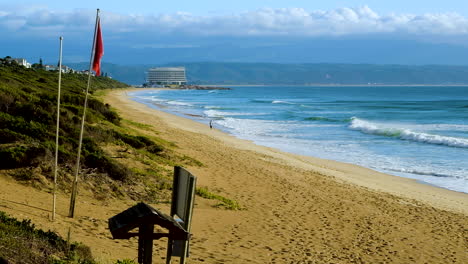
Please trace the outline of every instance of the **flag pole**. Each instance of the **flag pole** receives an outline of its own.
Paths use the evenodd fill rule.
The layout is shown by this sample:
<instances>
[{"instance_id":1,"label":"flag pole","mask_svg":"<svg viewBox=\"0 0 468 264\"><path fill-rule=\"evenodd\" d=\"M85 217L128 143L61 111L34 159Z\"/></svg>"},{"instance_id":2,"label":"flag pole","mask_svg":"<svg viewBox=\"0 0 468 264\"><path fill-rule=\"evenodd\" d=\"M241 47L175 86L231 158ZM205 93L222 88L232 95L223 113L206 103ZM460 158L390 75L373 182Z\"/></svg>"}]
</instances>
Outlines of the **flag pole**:
<instances>
[{"instance_id":1,"label":"flag pole","mask_svg":"<svg viewBox=\"0 0 468 264\"><path fill-rule=\"evenodd\" d=\"M56 195L57 185L58 163L58 155L59 139L59 135L60 113L60 106L61 88L61 84L62 62L62 46L63 38L61 35L59 38L60 43L59 52L59 66L58 64L59 69L58 86L57 107L56 138L55 159L54 175L53 196L52 222L53 221L55 220L56 206Z\"/></svg>"},{"instance_id":2,"label":"flag pole","mask_svg":"<svg viewBox=\"0 0 468 264\"><path fill-rule=\"evenodd\" d=\"M78 149L76 165L74 179L71 196L69 212L69 217L72 218L74 217L75 206L77 193L78 176L80 168L80 160L82 144L83 134L84 129L86 112L88 97L91 78L91 74L93 61L94 57L96 41L97 30L99 19L99 14L100 10L97 8L95 27L93 42L91 53L90 64L88 74L88 78L84 104L83 113L80 132Z\"/></svg>"}]
</instances>

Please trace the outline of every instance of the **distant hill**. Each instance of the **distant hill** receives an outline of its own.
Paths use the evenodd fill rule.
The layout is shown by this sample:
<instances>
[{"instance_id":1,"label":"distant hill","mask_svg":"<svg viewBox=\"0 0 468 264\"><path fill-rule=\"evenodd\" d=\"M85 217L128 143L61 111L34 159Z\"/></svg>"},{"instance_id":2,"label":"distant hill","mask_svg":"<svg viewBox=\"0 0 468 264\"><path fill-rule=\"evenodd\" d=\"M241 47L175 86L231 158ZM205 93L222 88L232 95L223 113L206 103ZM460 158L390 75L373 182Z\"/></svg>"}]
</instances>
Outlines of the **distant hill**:
<instances>
[{"instance_id":1,"label":"distant hill","mask_svg":"<svg viewBox=\"0 0 468 264\"><path fill-rule=\"evenodd\" d=\"M195 84L222 84L226 85L233 84L287 84L292 85L315 84L331 84L342 85L365 84L397 85L414 84L436 84L443 85L468 84L468 66L425 65L421 66L409 65L385 65L363 64L328 64L324 63L314 64L286 64L264 63L239 63L217 62L198 62L194 63L176 63L160 65L119 65L107 63L102 64L103 72L120 81L136 85L145 83L145 73L150 67L161 66L185 66L188 81ZM85 63L69 64L72 68L85 69L89 66Z\"/></svg>"},{"instance_id":2,"label":"distant hill","mask_svg":"<svg viewBox=\"0 0 468 264\"><path fill-rule=\"evenodd\" d=\"M106 74L110 77L122 82L134 85L138 85L142 84L145 80L145 74L146 70L152 66L148 65L134 65L128 66L120 65L109 63L102 63L102 74ZM85 70L89 69L89 63L68 63L66 65L74 69L79 70Z\"/></svg>"}]
</instances>

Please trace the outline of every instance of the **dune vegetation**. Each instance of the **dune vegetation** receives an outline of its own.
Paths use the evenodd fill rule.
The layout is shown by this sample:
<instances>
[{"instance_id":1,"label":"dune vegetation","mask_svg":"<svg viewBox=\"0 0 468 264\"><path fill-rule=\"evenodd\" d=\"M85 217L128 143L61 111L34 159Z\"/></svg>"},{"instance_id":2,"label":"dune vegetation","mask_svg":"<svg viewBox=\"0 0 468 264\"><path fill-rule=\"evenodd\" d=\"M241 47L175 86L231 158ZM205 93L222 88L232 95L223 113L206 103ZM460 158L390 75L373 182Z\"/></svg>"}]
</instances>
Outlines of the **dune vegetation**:
<instances>
[{"instance_id":1,"label":"dune vegetation","mask_svg":"<svg viewBox=\"0 0 468 264\"><path fill-rule=\"evenodd\" d=\"M147 203L169 202L172 183L173 166L203 166L200 162L190 157L178 154L176 145L155 136L157 132L151 127L123 119L107 104L102 103L97 96L104 89L128 88L128 85L106 77L92 77L83 141L80 174L81 179L80 188L91 190L97 200L103 200L113 198L149 202ZM52 192L53 186L58 76L58 72L45 71L39 67L27 69L5 58L0 60L0 177L7 177L47 192ZM56 263L92 263L92 257L77 255L81 246L67 246L63 239L51 232L37 231L32 223L25 221L18 221L0 212L0 257L14 261L14 252L26 252L21 256L23 263L49 263L51 256L56 256ZM69 193L73 181L86 85L88 76L76 73L62 74L60 118L58 191L64 193ZM24 234L24 244L8 242L16 234ZM149 137L145 131L151 131Z\"/></svg>"}]
</instances>

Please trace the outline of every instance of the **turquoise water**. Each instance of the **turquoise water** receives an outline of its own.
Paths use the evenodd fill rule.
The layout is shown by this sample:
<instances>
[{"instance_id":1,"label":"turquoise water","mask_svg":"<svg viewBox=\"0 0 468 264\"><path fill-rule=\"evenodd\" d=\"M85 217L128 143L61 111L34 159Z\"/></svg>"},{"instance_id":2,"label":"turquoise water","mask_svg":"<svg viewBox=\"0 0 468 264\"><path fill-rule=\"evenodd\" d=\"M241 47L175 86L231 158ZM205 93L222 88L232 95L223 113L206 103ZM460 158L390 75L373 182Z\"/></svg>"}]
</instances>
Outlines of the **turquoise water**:
<instances>
[{"instance_id":1,"label":"turquoise water","mask_svg":"<svg viewBox=\"0 0 468 264\"><path fill-rule=\"evenodd\" d=\"M257 144L272 147L289 152L356 164L390 174L416 179L422 182L457 191L468 193L468 87L335 87L291 86L262 86L260 87L231 87L233 90L174 90L140 91L132 93L134 100L171 113L184 116L206 124L212 119L214 127L232 134L240 138L251 140Z\"/></svg>"}]
</instances>

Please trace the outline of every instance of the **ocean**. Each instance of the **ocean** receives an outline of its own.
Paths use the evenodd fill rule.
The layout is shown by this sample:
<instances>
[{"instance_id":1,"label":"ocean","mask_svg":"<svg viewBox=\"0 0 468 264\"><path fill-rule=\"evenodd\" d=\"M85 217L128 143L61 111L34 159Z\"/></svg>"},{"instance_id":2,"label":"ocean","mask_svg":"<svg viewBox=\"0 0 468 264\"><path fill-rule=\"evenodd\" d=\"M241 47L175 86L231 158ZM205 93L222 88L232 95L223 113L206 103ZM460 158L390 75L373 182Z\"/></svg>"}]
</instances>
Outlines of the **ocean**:
<instances>
[{"instance_id":1,"label":"ocean","mask_svg":"<svg viewBox=\"0 0 468 264\"><path fill-rule=\"evenodd\" d=\"M214 127L242 139L252 140L255 144L276 148L287 152L356 164L389 174L415 179L424 183L460 192L468 193L468 87L419 86L415 87L396 86L374 87L369 85L360 87L273 86L229 87L233 90L153 90L137 91L130 94L136 101L163 111L189 118L208 125L211 119Z\"/></svg>"}]
</instances>

